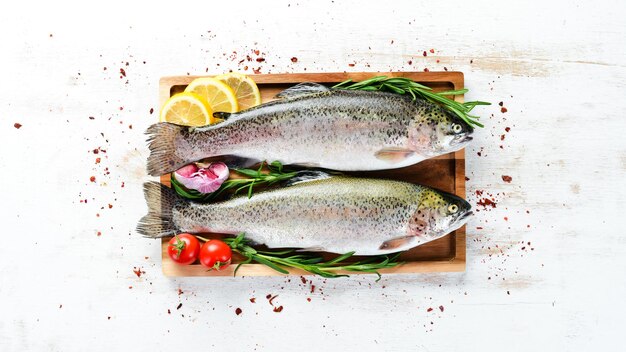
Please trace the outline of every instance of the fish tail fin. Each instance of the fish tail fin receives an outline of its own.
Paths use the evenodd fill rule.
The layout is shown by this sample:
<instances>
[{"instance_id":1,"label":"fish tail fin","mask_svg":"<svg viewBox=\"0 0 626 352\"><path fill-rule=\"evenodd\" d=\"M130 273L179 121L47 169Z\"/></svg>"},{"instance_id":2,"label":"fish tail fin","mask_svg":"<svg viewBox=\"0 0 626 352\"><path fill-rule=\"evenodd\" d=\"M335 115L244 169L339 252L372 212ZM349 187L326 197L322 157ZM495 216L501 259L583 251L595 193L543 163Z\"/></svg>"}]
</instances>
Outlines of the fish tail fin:
<instances>
[{"instance_id":1,"label":"fish tail fin","mask_svg":"<svg viewBox=\"0 0 626 352\"><path fill-rule=\"evenodd\" d=\"M185 165L189 161L183 159L176 154L176 147L175 142L177 138L186 127L165 122L162 122L151 125L145 133L149 136L147 141L149 145L150 154L147 161L147 170L149 175L154 176L159 176L167 173L172 172Z\"/></svg>"},{"instance_id":2,"label":"fish tail fin","mask_svg":"<svg viewBox=\"0 0 626 352\"><path fill-rule=\"evenodd\" d=\"M181 199L174 190L167 187L157 182L146 182L144 185L144 194L149 209L148 214L141 218L136 229L138 233L146 237L153 238L158 238L175 235L180 232L174 223L172 210L175 204Z\"/></svg>"}]
</instances>

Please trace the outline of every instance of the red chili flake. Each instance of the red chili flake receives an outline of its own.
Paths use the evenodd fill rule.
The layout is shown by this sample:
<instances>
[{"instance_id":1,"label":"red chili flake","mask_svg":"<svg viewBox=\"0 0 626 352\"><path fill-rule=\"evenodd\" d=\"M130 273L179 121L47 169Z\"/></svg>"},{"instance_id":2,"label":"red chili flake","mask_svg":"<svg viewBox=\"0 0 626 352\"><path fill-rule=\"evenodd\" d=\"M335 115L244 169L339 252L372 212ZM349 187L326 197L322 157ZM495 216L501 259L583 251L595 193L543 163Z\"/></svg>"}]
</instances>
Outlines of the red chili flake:
<instances>
[{"instance_id":1,"label":"red chili flake","mask_svg":"<svg viewBox=\"0 0 626 352\"><path fill-rule=\"evenodd\" d=\"M444 307L445 306L441 305L440 304L439 309L441 312L444 312Z\"/></svg>"},{"instance_id":2,"label":"red chili flake","mask_svg":"<svg viewBox=\"0 0 626 352\"><path fill-rule=\"evenodd\" d=\"M167 311L168 314L171 314L171 312L169 308Z\"/></svg>"},{"instance_id":3,"label":"red chili flake","mask_svg":"<svg viewBox=\"0 0 626 352\"><path fill-rule=\"evenodd\" d=\"M255 50L253 51L255 55L259 55L260 53L260 51L259 50Z\"/></svg>"},{"instance_id":4,"label":"red chili flake","mask_svg":"<svg viewBox=\"0 0 626 352\"><path fill-rule=\"evenodd\" d=\"M476 227L477 230L481 230L484 228L482 227Z\"/></svg>"},{"instance_id":5,"label":"red chili flake","mask_svg":"<svg viewBox=\"0 0 626 352\"><path fill-rule=\"evenodd\" d=\"M108 204L108 208L110 209L114 206L112 204Z\"/></svg>"},{"instance_id":6,"label":"red chili flake","mask_svg":"<svg viewBox=\"0 0 626 352\"><path fill-rule=\"evenodd\" d=\"M269 299L273 296L270 294L269 294L267 296L266 294L266 299L270 300Z\"/></svg>"},{"instance_id":7,"label":"red chili flake","mask_svg":"<svg viewBox=\"0 0 626 352\"><path fill-rule=\"evenodd\" d=\"M465 177L465 181L469 181L470 179L470 177L469 179L466 175Z\"/></svg>"},{"instance_id":8,"label":"red chili flake","mask_svg":"<svg viewBox=\"0 0 626 352\"><path fill-rule=\"evenodd\" d=\"M125 108L122 106L120 106L119 109L121 111ZM121 122L120 121L120 123L121 123Z\"/></svg>"},{"instance_id":9,"label":"red chili flake","mask_svg":"<svg viewBox=\"0 0 626 352\"><path fill-rule=\"evenodd\" d=\"M131 129L133 128L132 125L132 124L128 126L130 130Z\"/></svg>"},{"instance_id":10,"label":"red chili flake","mask_svg":"<svg viewBox=\"0 0 626 352\"><path fill-rule=\"evenodd\" d=\"M508 217L504 217L504 220L507 221L508 221Z\"/></svg>"},{"instance_id":11,"label":"red chili flake","mask_svg":"<svg viewBox=\"0 0 626 352\"><path fill-rule=\"evenodd\" d=\"M182 306L183 305L181 301L181 304L180 302L176 309L179 310Z\"/></svg>"},{"instance_id":12,"label":"red chili flake","mask_svg":"<svg viewBox=\"0 0 626 352\"><path fill-rule=\"evenodd\" d=\"M505 139L505 135L503 135L505 134L501 135L500 139L501 137L501 141L502 141Z\"/></svg>"},{"instance_id":13,"label":"red chili flake","mask_svg":"<svg viewBox=\"0 0 626 352\"><path fill-rule=\"evenodd\" d=\"M435 52L434 49L430 49L429 51L430 53L434 53Z\"/></svg>"},{"instance_id":14,"label":"red chili flake","mask_svg":"<svg viewBox=\"0 0 626 352\"><path fill-rule=\"evenodd\" d=\"M300 278L303 284L306 284L307 281L306 278L305 278L302 276L300 276Z\"/></svg>"},{"instance_id":15,"label":"red chili flake","mask_svg":"<svg viewBox=\"0 0 626 352\"><path fill-rule=\"evenodd\" d=\"M120 68L120 74L124 77L126 77L126 73L124 69L122 68Z\"/></svg>"},{"instance_id":16,"label":"red chili flake","mask_svg":"<svg viewBox=\"0 0 626 352\"><path fill-rule=\"evenodd\" d=\"M440 63L440 60L438 59L437 58L436 63Z\"/></svg>"},{"instance_id":17,"label":"red chili flake","mask_svg":"<svg viewBox=\"0 0 626 352\"><path fill-rule=\"evenodd\" d=\"M253 297L249 299L251 303L256 303L256 298Z\"/></svg>"},{"instance_id":18,"label":"red chili flake","mask_svg":"<svg viewBox=\"0 0 626 352\"><path fill-rule=\"evenodd\" d=\"M433 308L429 307L427 310L427 312L429 312L433 311Z\"/></svg>"},{"instance_id":19,"label":"red chili flake","mask_svg":"<svg viewBox=\"0 0 626 352\"><path fill-rule=\"evenodd\" d=\"M423 51L423 56L426 57L427 56L427 52L425 51Z\"/></svg>"},{"instance_id":20,"label":"red chili flake","mask_svg":"<svg viewBox=\"0 0 626 352\"><path fill-rule=\"evenodd\" d=\"M504 107L502 107L501 110L502 113L506 113L508 110Z\"/></svg>"},{"instance_id":21,"label":"red chili flake","mask_svg":"<svg viewBox=\"0 0 626 352\"><path fill-rule=\"evenodd\" d=\"M149 113L152 114L153 114L154 110L153 108L150 108Z\"/></svg>"},{"instance_id":22,"label":"red chili flake","mask_svg":"<svg viewBox=\"0 0 626 352\"><path fill-rule=\"evenodd\" d=\"M428 68L424 68L424 72L429 72L429 69Z\"/></svg>"},{"instance_id":23,"label":"red chili flake","mask_svg":"<svg viewBox=\"0 0 626 352\"><path fill-rule=\"evenodd\" d=\"M184 292L183 293L182 289L178 288L178 295L182 295Z\"/></svg>"},{"instance_id":24,"label":"red chili flake","mask_svg":"<svg viewBox=\"0 0 626 352\"><path fill-rule=\"evenodd\" d=\"M505 182L510 183L512 181L512 177L507 175L502 175L502 180Z\"/></svg>"},{"instance_id":25,"label":"red chili flake","mask_svg":"<svg viewBox=\"0 0 626 352\"><path fill-rule=\"evenodd\" d=\"M297 57L292 57L291 60L292 63L296 63L298 61Z\"/></svg>"},{"instance_id":26,"label":"red chili flake","mask_svg":"<svg viewBox=\"0 0 626 352\"><path fill-rule=\"evenodd\" d=\"M90 179L91 182L96 182L96 180L95 176L91 176Z\"/></svg>"},{"instance_id":27,"label":"red chili flake","mask_svg":"<svg viewBox=\"0 0 626 352\"><path fill-rule=\"evenodd\" d=\"M102 235L101 231L97 231L97 235L98 237Z\"/></svg>"},{"instance_id":28,"label":"red chili flake","mask_svg":"<svg viewBox=\"0 0 626 352\"><path fill-rule=\"evenodd\" d=\"M242 313L242 309L240 308L236 308L235 311L236 315L240 315Z\"/></svg>"},{"instance_id":29,"label":"red chili flake","mask_svg":"<svg viewBox=\"0 0 626 352\"><path fill-rule=\"evenodd\" d=\"M93 154L99 154L99 149L97 148L93 150Z\"/></svg>"},{"instance_id":30,"label":"red chili flake","mask_svg":"<svg viewBox=\"0 0 626 352\"><path fill-rule=\"evenodd\" d=\"M101 162L101 158L99 157L95 159L95 163L98 164Z\"/></svg>"},{"instance_id":31,"label":"red chili flake","mask_svg":"<svg viewBox=\"0 0 626 352\"><path fill-rule=\"evenodd\" d=\"M18 123L14 123L14 128L19 129L22 127L22 124Z\"/></svg>"},{"instance_id":32,"label":"red chili flake","mask_svg":"<svg viewBox=\"0 0 626 352\"><path fill-rule=\"evenodd\" d=\"M310 293L314 293L315 289L315 285L311 285L311 288Z\"/></svg>"},{"instance_id":33,"label":"red chili flake","mask_svg":"<svg viewBox=\"0 0 626 352\"><path fill-rule=\"evenodd\" d=\"M411 61L413 60L409 60L408 63L408 65L412 65L413 62Z\"/></svg>"},{"instance_id":34,"label":"red chili flake","mask_svg":"<svg viewBox=\"0 0 626 352\"><path fill-rule=\"evenodd\" d=\"M142 272L141 269L142 268L134 268L133 271L137 276L138 278L141 277Z\"/></svg>"},{"instance_id":35,"label":"red chili flake","mask_svg":"<svg viewBox=\"0 0 626 352\"><path fill-rule=\"evenodd\" d=\"M492 208L496 208L496 203L491 200L487 198L483 198L477 202L477 204L484 207L491 206Z\"/></svg>"},{"instance_id":36,"label":"red chili flake","mask_svg":"<svg viewBox=\"0 0 626 352\"><path fill-rule=\"evenodd\" d=\"M121 184L121 188L124 188L125 186L125 182L122 182Z\"/></svg>"},{"instance_id":37,"label":"red chili flake","mask_svg":"<svg viewBox=\"0 0 626 352\"><path fill-rule=\"evenodd\" d=\"M279 307L274 307L273 311L277 313L278 313L282 312L283 308L283 306L277 306Z\"/></svg>"},{"instance_id":38,"label":"red chili flake","mask_svg":"<svg viewBox=\"0 0 626 352\"><path fill-rule=\"evenodd\" d=\"M349 63L348 66L350 67L354 67L355 65L355 63Z\"/></svg>"},{"instance_id":39,"label":"red chili flake","mask_svg":"<svg viewBox=\"0 0 626 352\"><path fill-rule=\"evenodd\" d=\"M255 69L253 67L253 71L255 74L259 74L262 72L260 71L261 69L260 67Z\"/></svg>"},{"instance_id":40,"label":"red chili flake","mask_svg":"<svg viewBox=\"0 0 626 352\"><path fill-rule=\"evenodd\" d=\"M505 131L508 132L510 132L511 128L510 130L510 127L505 127Z\"/></svg>"},{"instance_id":41,"label":"red chili flake","mask_svg":"<svg viewBox=\"0 0 626 352\"><path fill-rule=\"evenodd\" d=\"M257 60L255 61L260 62L264 62L265 60L265 58L260 57L255 59Z\"/></svg>"},{"instance_id":42,"label":"red chili flake","mask_svg":"<svg viewBox=\"0 0 626 352\"><path fill-rule=\"evenodd\" d=\"M273 306L273 300L279 295L275 295L270 298L269 299L269 304Z\"/></svg>"},{"instance_id":43,"label":"red chili flake","mask_svg":"<svg viewBox=\"0 0 626 352\"><path fill-rule=\"evenodd\" d=\"M307 298L307 301L310 302L311 302L311 298Z\"/></svg>"},{"instance_id":44,"label":"red chili flake","mask_svg":"<svg viewBox=\"0 0 626 352\"><path fill-rule=\"evenodd\" d=\"M502 107L503 106L503 102L501 101L497 104Z\"/></svg>"}]
</instances>

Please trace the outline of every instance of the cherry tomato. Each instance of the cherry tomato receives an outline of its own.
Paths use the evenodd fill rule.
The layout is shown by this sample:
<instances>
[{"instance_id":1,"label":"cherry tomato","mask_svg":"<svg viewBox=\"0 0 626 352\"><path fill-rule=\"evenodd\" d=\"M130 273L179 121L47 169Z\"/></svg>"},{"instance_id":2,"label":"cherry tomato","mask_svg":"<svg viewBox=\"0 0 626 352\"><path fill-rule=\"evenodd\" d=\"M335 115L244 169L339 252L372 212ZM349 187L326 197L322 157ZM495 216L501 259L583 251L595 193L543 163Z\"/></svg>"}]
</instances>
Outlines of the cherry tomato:
<instances>
[{"instance_id":1,"label":"cherry tomato","mask_svg":"<svg viewBox=\"0 0 626 352\"><path fill-rule=\"evenodd\" d=\"M170 240L167 248L168 254L173 261L179 264L188 265L196 261L200 252L200 243L196 237L188 233L183 233L175 236Z\"/></svg>"},{"instance_id":2,"label":"cherry tomato","mask_svg":"<svg viewBox=\"0 0 626 352\"><path fill-rule=\"evenodd\" d=\"M220 270L227 267L231 262L232 254L232 250L227 244L222 241L218 240L210 240L203 244L200 250L200 260L201 264L208 268L213 269Z\"/></svg>"}]
</instances>

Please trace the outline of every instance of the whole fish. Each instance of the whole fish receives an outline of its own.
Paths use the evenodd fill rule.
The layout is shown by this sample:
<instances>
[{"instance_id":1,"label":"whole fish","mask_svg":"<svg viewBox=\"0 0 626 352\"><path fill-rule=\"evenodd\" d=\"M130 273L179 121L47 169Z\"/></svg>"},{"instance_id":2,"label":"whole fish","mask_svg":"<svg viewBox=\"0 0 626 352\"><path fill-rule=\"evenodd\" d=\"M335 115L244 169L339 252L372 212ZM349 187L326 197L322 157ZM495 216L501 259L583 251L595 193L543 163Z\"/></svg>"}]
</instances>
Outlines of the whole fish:
<instances>
[{"instance_id":1,"label":"whole fish","mask_svg":"<svg viewBox=\"0 0 626 352\"><path fill-rule=\"evenodd\" d=\"M154 124L147 130L150 152L147 169L150 175L156 176L172 172L188 163L211 157L233 157L247 162L238 166L246 166L266 160L271 161L277 160L283 164L299 165L345 171L360 171L398 168L414 164L426 159L461 149L472 139L473 128L454 114L434 103L420 99L413 100L408 96L391 93L347 90L333 90L315 83L302 83L277 94L277 100L235 114L215 113L227 120L217 124L197 128L185 127L167 123Z\"/></svg>"},{"instance_id":2,"label":"whole fish","mask_svg":"<svg viewBox=\"0 0 626 352\"><path fill-rule=\"evenodd\" d=\"M245 232L247 238L258 244L264 244L271 248L303 248L307 250L340 253L354 251L358 255L374 255L403 251L441 237L462 226L472 213L470 204L457 196L423 186L398 181L331 176L321 173L314 178L302 180L297 177L288 186L256 193L252 197L238 196L221 202L204 204L190 201L180 197L171 189L154 182L146 183L143 187L150 212L140 220L137 231L145 236L155 238L169 236L184 232L195 233L209 232L231 234Z\"/></svg>"}]
</instances>

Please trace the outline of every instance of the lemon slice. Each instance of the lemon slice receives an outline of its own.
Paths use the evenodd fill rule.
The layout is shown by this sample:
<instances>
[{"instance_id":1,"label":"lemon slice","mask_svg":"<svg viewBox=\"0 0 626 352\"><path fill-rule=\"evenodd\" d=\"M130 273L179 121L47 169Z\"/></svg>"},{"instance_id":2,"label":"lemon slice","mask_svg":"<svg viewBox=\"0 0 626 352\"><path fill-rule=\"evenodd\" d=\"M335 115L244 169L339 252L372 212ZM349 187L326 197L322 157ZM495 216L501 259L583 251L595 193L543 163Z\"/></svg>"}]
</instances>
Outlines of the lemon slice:
<instances>
[{"instance_id":1,"label":"lemon slice","mask_svg":"<svg viewBox=\"0 0 626 352\"><path fill-rule=\"evenodd\" d=\"M224 112L233 113L238 111L238 102L232 89L222 81L212 78L204 77L206 78L197 78L190 83L185 90L185 92L194 93L204 98L213 111L218 112Z\"/></svg>"},{"instance_id":2,"label":"lemon slice","mask_svg":"<svg viewBox=\"0 0 626 352\"><path fill-rule=\"evenodd\" d=\"M222 81L232 88L239 104L239 111L244 110L257 105L261 103L261 98L259 90L254 81L248 76L238 73L228 73L222 75L216 76L215 79Z\"/></svg>"},{"instance_id":3,"label":"lemon slice","mask_svg":"<svg viewBox=\"0 0 626 352\"><path fill-rule=\"evenodd\" d=\"M163 106L160 113L160 122L168 122L188 126L204 126L214 122L213 113L210 107L202 97L194 93L184 92L170 97Z\"/></svg>"}]
</instances>

